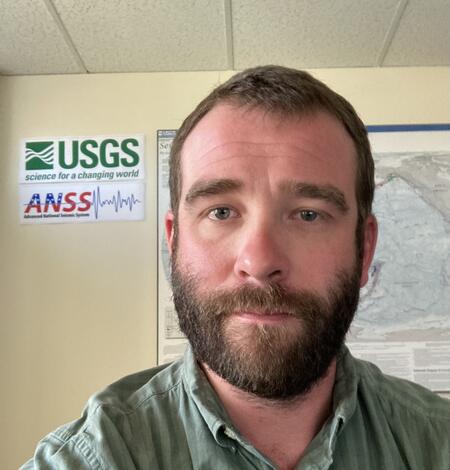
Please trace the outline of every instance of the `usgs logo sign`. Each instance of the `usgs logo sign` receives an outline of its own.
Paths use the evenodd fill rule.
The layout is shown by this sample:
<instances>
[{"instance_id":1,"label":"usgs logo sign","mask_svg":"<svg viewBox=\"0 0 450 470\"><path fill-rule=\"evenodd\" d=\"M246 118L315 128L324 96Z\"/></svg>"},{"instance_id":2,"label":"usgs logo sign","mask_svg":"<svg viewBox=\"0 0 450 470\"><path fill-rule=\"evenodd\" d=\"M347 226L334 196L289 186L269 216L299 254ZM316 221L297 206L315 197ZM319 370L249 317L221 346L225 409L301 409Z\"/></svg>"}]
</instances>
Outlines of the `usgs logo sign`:
<instances>
[{"instance_id":1,"label":"usgs logo sign","mask_svg":"<svg viewBox=\"0 0 450 470\"><path fill-rule=\"evenodd\" d=\"M141 180L145 178L144 167L144 135L132 135L130 136L60 137L46 138L31 138L22 140L20 150L20 183L27 183L72 182L76 181L85 182L132 180Z\"/></svg>"}]
</instances>

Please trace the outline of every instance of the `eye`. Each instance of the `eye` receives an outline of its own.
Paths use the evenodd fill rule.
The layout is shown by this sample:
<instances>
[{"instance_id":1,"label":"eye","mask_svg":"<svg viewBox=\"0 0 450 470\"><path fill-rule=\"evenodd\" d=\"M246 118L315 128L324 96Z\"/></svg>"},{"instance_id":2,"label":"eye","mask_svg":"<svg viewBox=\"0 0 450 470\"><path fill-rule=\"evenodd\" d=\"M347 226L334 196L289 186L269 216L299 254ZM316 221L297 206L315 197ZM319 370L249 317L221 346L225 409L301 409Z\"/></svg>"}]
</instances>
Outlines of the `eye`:
<instances>
[{"instance_id":1,"label":"eye","mask_svg":"<svg viewBox=\"0 0 450 470\"><path fill-rule=\"evenodd\" d=\"M317 212L313 210L300 210L298 213L299 216L303 221L308 222L312 222L316 220L319 216L318 212Z\"/></svg>"},{"instance_id":2,"label":"eye","mask_svg":"<svg viewBox=\"0 0 450 470\"><path fill-rule=\"evenodd\" d=\"M208 218L212 219L213 220L226 220L236 216L236 212L232 209L228 207L219 207L212 209L208 214Z\"/></svg>"}]
</instances>

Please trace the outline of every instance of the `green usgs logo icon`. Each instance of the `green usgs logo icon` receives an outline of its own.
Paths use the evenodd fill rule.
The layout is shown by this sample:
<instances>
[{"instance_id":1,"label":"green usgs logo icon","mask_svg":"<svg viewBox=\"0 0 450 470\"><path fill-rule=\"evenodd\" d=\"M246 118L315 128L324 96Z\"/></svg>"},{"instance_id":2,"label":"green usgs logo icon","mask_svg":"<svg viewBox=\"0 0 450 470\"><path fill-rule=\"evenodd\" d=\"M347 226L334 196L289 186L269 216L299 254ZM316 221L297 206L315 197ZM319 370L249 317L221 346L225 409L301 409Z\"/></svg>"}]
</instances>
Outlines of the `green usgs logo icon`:
<instances>
[{"instance_id":1,"label":"green usgs logo icon","mask_svg":"<svg viewBox=\"0 0 450 470\"><path fill-rule=\"evenodd\" d=\"M42 141L44 142L27 142L25 149L25 160L26 170L40 170L53 169L54 155L54 142Z\"/></svg>"},{"instance_id":2,"label":"green usgs logo icon","mask_svg":"<svg viewBox=\"0 0 450 470\"><path fill-rule=\"evenodd\" d=\"M98 168L131 168L139 165L142 152L142 143L138 138L129 137L124 139L110 138L100 139L96 138L55 140L31 141L25 142L25 170L50 170L57 169L69 170L77 168L89 169Z\"/></svg>"}]
</instances>

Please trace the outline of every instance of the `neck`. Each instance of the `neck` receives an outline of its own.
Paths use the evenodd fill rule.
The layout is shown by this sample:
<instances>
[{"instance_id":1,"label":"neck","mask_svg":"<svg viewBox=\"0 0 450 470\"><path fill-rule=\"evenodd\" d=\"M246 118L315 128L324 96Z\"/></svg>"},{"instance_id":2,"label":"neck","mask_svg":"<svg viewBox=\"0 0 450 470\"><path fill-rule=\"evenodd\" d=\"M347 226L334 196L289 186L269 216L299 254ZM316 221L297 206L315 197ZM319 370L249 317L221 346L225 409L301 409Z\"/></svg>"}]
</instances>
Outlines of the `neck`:
<instances>
[{"instance_id":1,"label":"neck","mask_svg":"<svg viewBox=\"0 0 450 470\"><path fill-rule=\"evenodd\" d=\"M326 373L309 392L289 400L276 400L260 398L236 388L216 374L206 365L202 363L202 368L232 421L243 437L281 468L293 468L301 458L306 448L325 423L332 411L332 401L336 372L336 358L330 365Z\"/></svg>"}]
</instances>

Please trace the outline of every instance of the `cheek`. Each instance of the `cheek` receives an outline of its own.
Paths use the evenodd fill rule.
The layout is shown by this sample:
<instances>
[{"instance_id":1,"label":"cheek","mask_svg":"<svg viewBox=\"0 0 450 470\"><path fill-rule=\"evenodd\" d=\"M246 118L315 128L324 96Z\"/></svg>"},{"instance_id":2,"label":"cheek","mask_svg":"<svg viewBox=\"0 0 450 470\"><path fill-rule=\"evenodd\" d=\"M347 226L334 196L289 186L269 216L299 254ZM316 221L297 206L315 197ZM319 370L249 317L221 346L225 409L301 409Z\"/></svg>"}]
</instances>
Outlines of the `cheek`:
<instances>
[{"instance_id":1,"label":"cheek","mask_svg":"<svg viewBox=\"0 0 450 470\"><path fill-rule=\"evenodd\" d=\"M355 241L353 236L341 240L336 237L330 240L326 243L311 242L297 247L297 250L292 250L296 255L291 258L291 263L294 282L299 282L306 288L320 289L327 288L329 284L333 282L338 272L343 271L348 272L353 269L356 257Z\"/></svg>"},{"instance_id":2,"label":"cheek","mask_svg":"<svg viewBox=\"0 0 450 470\"><path fill-rule=\"evenodd\" d=\"M198 239L189 234L187 236L179 235L178 242L178 249L177 258L180 266L206 283L210 280L219 281L225 279L233 264L232 247L224 247L224 244L213 240Z\"/></svg>"}]
</instances>

